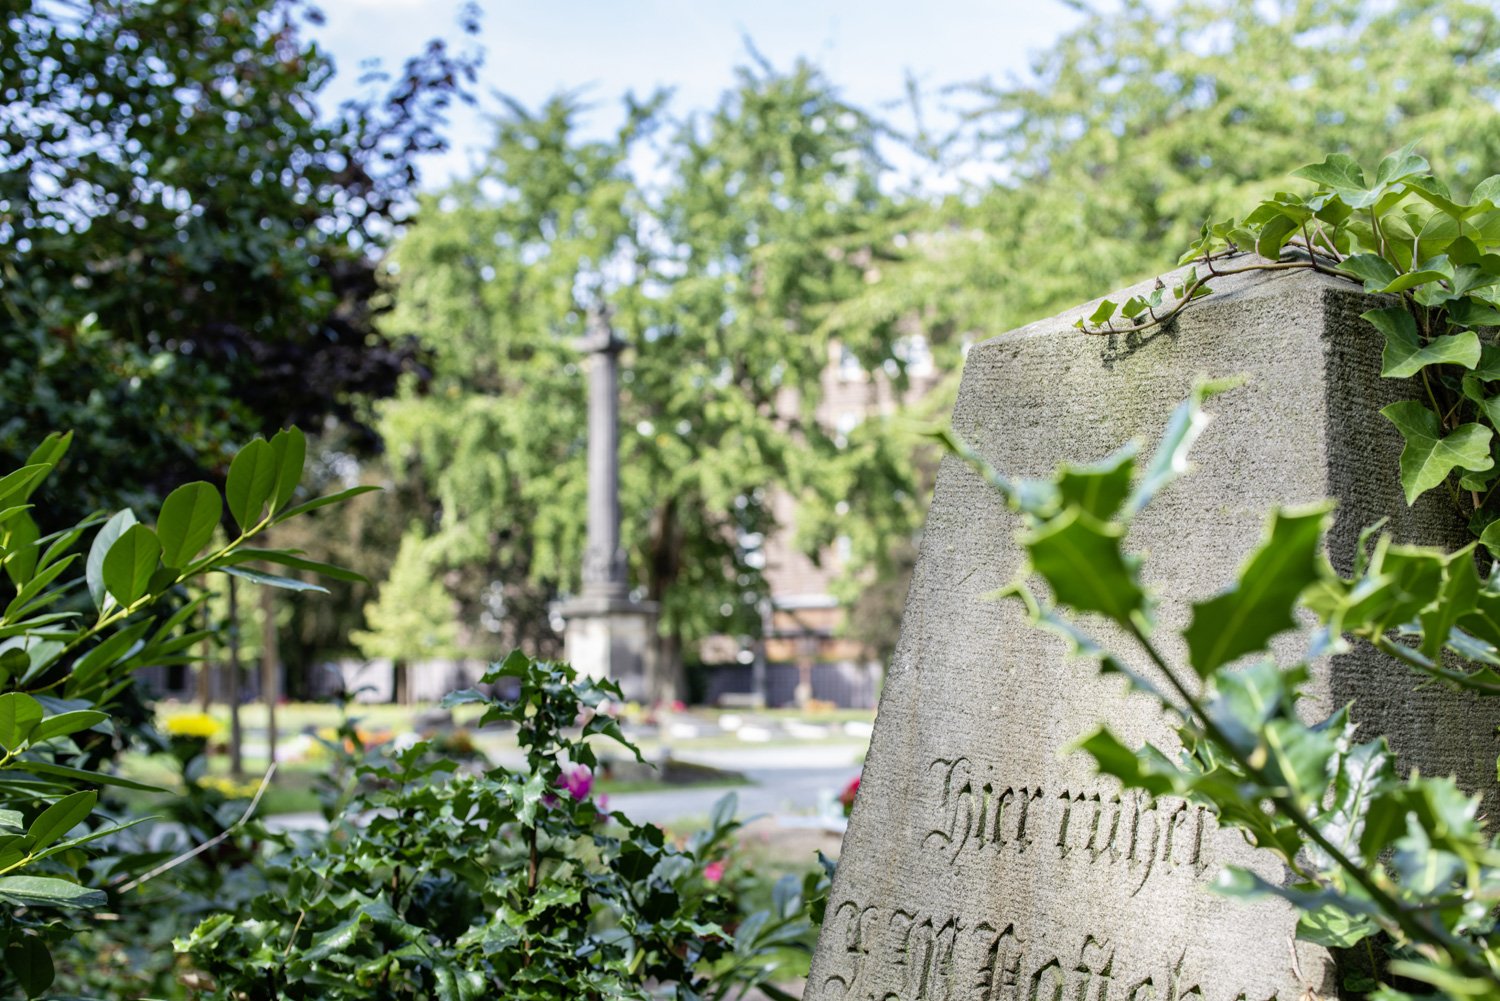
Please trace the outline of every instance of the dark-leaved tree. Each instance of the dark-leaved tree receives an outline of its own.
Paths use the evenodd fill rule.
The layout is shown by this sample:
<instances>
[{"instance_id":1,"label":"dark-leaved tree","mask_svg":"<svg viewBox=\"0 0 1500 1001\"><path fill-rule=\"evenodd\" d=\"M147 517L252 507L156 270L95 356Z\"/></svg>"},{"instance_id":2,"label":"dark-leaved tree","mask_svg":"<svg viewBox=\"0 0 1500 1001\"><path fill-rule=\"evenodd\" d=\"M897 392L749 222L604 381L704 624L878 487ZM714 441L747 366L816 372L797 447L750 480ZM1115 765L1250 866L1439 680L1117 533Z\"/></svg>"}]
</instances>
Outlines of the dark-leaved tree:
<instances>
[{"instance_id":1,"label":"dark-leaved tree","mask_svg":"<svg viewBox=\"0 0 1500 1001\"><path fill-rule=\"evenodd\" d=\"M19 462L39 427L71 427L89 460L57 470L52 509L65 519L97 505L153 504L165 486L201 475L221 478L234 451L253 434L295 421L316 428L332 417L360 437L364 401L393 392L398 375L422 367L415 341L381 336L373 320L384 306L377 250L401 224L420 155L442 148L442 114L474 78L477 59L435 41L366 97L323 115L315 101L333 73L332 63L305 34L320 15L298 0L86 0L62 3L12 0L0 22L0 438L0 461ZM464 9L464 29L475 30L475 11Z\"/></svg>"}]
</instances>

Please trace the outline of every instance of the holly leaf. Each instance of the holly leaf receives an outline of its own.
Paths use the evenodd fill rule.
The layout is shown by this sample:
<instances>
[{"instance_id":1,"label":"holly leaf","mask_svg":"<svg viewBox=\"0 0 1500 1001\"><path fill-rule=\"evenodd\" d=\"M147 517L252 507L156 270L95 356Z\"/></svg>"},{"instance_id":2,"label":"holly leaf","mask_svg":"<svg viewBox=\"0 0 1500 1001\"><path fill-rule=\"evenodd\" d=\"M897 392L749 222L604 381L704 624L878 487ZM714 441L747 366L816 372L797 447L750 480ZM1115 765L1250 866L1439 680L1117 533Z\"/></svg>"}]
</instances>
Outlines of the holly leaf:
<instances>
[{"instance_id":1,"label":"holly leaf","mask_svg":"<svg viewBox=\"0 0 1500 1001\"><path fill-rule=\"evenodd\" d=\"M1204 679L1217 668L1247 654L1264 650L1272 636L1297 627L1291 613L1301 592L1317 579L1322 534L1330 505L1324 504L1297 512L1273 511L1264 542L1253 554L1230 589L1209 600L1193 604L1193 618L1183 635L1188 644L1191 664Z\"/></svg>"},{"instance_id":2,"label":"holly leaf","mask_svg":"<svg viewBox=\"0 0 1500 1001\"><path fill-rule=\"evenodd\" d=\"M1493 460L1490 455L1491 429L1474 423L1461 425L1446 437L1442 435L1438 417L1422 404L1414 401L1402 401L1385 406L1380 412L1398 428L1406 443L1400 458L1400 478L1409 506L1422 494L1443 482L1454 468L1485 470L1492 468Z\"/></svg>"},{"instance_id":3,"label":"holly leaf","mask_svg":"<svg viewBox=\"0 0 1500 1001\"><path fill-rule=\"evenodd\" d=\"M1153 795L1165 795L1174 792L1179 787L1177 769L1159 755L1149 755L1149 746L1139 754L1125 745L1108 730L1102 728L1073 746L1092 756L1100 773L1117 777L1125 788L1141 788Z\"/></svg>"},{"instance_id":4,"label":"holly leaf","mask_svg":"<svg viewBox=\"0 0 1500 1001\"><path fill-rule=\"evenodd\" d=\"M1102 522L1075 505L1044 524L1024 541L1034 568L1047 581L1058 603L1080 611L1098 612L1128 626L1133 612L1144 610L1146 597L1138 582L1138 568L1125 560L1121 547L1125 528L1119 524Z\"/></svg>"},{"instance_id":5,"label":"holly leaf","mask_svg":"<svg viewBox=\"0 0 1500 1001\"><path fill-rule=\"evenodd\" d=\"M1244 383L1245 377L1236 376L1222 379L1201 382L1195 386L1189 397L1181 402L1170 417L1162 436L1141 478L1125 502L1122 518L1131 519L1152 500L1157 492L1188 471L1188 452L1213 418L1201 409L1202 402L1209 397Z\"/></svg>"},{"instance_id":6,"label":"holly leaf","mask_svg":"<svg viewBox=\"0 0 1500 1001\"><path fill-rule=\"evenodd\" d=\"M1082 466L1062 466L1057 485L1061 505L1076 504L1096 518L1106 520L1114 516L1128 495L1134 468L1134 458L1137 448L1132 442L1099 462Z\"/></svg>"}]
</instances>

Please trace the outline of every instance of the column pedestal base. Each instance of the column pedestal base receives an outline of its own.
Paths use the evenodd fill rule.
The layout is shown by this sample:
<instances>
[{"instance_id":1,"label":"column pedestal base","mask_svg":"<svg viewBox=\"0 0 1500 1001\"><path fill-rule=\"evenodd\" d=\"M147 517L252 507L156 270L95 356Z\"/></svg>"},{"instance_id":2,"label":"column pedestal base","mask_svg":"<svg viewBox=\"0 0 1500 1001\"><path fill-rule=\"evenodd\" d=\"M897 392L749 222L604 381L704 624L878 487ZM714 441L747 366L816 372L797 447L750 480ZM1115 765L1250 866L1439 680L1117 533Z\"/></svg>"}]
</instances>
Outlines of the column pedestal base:
<instances>
[{"instance_id":1,"label":"column pedestal base","mask_svg":"<svg viewBox=\"0 0 1500 1001\"><path fill-rule=\"evenodd\" d=\"M620 684L623 696L630 701L647 702L654 654L659 604L652 602L637 602L627 598L593 597L585 595L562 605L558 610L565 620L565 659L582 675L613 680Z\"/></svg>"}]
</instances>

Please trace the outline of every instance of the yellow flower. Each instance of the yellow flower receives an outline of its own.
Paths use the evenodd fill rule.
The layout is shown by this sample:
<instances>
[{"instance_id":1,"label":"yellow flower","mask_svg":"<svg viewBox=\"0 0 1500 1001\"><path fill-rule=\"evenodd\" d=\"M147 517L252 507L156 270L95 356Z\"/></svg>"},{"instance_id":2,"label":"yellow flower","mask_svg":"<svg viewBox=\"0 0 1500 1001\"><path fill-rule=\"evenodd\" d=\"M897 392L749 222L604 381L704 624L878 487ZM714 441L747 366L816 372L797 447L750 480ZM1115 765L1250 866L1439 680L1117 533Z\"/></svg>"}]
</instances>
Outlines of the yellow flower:
<instances>
[{"instance_id":1,"label":"yellow flower","mask_svg":"<svg viewBox=\"0 0 1500 1001\"><path fill-rule=\"evenodd\" d=\"M228 777L220 776L204 776L199 779L197 784L201 787L214 789L220 792L228 798L251 798L258 789L258 783L237 783Z\"/></svg>"},{"instance_id":2,"label":"yellow flower","mask_svg":"<svg viewBox=\"0 0 1500 1001\"><path fill-rule=\"evenodd\" d=\"M219 724L210 716L200 713L193 713L168 717L164 722L168 733L174 736L195 737L210 739L219 732Z\"/></svg>"}]
</instances>

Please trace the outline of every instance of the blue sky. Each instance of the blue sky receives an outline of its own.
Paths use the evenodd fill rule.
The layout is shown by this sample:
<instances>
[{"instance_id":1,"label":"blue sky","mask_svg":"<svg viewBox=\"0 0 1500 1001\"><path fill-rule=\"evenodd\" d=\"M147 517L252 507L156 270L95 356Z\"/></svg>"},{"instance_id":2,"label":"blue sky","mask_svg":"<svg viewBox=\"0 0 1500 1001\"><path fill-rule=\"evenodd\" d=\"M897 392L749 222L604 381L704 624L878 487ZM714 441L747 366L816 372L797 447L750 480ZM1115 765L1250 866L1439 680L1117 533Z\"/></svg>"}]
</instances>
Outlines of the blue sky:
<instances>
[{"instance_id":1,"label":"blue sky","mask_svg":"<svg viewBox=\"0 0 1500 1001\"><path fill-rule=\"evenodd\" d=\"M676 89L671 109L677 116L711 107L733 80L733 67L746 61L745 36L777 66L789 66L799 55L819 64L851 103L893 114L902 96L908 70L926 87L989 77L997 81L1028 74L1029 56L1078 23L1081 16L1057 0L917 0L762 0L756 3L665 0L546 0L523 3L481 0L484 30L478 41L487 53L479 89L485 97L500 90L533 107L560 89L582 88L597 105L588 126L603 133L617 121L618 98L630 89L645 95L660 85ZM392 69L434 35L457 36L455 3L450 0L317 0L328 21L315 35L341 70L329 93L334 98L348 95L362 60L380 57ZM460 109L451 122L452 153L427 165L425 186L432 187L464 170L488 136L483 113Z\"/></svg>"}]
</instances>

